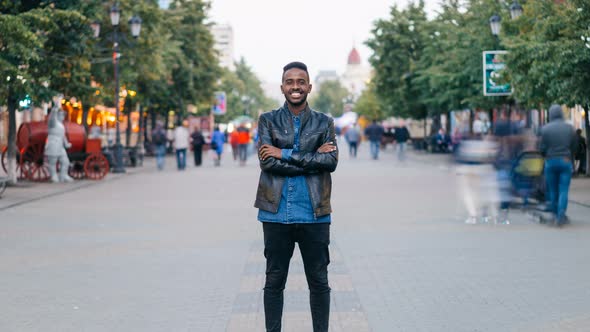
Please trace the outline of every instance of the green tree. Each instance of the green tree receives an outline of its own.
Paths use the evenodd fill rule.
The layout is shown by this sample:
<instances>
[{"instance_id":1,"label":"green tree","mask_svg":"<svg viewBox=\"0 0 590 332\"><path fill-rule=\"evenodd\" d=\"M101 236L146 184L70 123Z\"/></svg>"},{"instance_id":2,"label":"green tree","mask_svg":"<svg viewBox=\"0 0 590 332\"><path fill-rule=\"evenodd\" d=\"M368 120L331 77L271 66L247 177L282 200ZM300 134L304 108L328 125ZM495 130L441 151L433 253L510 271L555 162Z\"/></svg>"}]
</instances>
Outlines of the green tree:
<instances>
[{"instance_id":1,"label":"green tree","mask_svg":"<svg viewBox=\"0 0 590 332\"><path fill-rule=\"evenodd\" d=\"M354 105L354 111L360 115L358 116L364 116L369 119L377 119L381 120L386 117L381 104L376 94L374 84L369 84L365 90L361 94Z\"/></svg>"},{"instance_id":2,"label":"green tree","mask_svg":"<svg viewBox=\"0 0 590 332\"><path fill-rule=\"evenodd\" d=\"M17 180L16 167L16 113L18 106L18 101L22 99L29 93L33 92L33 87L32 82L34 78L30 66L38 60L41 56L38 51L41 48L42 40L20 15L6 14L0 15L0 51L0 77L4 83L0 85L0 99L6 102L9 115L8 146L7 152L8 172L9 181L15 184ZM4 14L6 8L1 8Z\"/></svg>"},{"instance_id":3,"label":"green tree","mask_svg":"<svg viewBox=\"0 0 590 332\"><path fill-rule=\"evenodd\" d=\"M173 60L171 78L173 84L171 88L175 92L179 108L181 115L186 104L193 104L197 105L204 102L212 102L214 90L221 73L213 46L213 37L208 27L205 23L211 3L200 0L177 0L171 3L169 21L169 31L172 35L172 40L178 42L181 52L172 55Z\"/></svg>"},{"instance_id":4,"label":"green tree","mask_svg":"<svg viewBox=\"0 0 590 332\"><path fill-rule=\"evenodd\" d=\"M421 79L418 65L422 56L426 40L427 19L423 0L415 2L411 1L406 9L400 11L395 5L391 8L390 17L376 22L372 38L368 40L367 45L375 52L370 58L370 62L376 70L374 80L377 95L385 107L385 111L387 115L403 117L424 118L427 113L426 105L421 100L421 94L427 81Z\"/></svg>"},{"instance_id":5,"label":"green tree","mask_svg":"<svg viewBox=\"0 0 590 332\"><path fill-rule=\"evenodd\" d=\"M277 102L269 98L265 95L261 85L261 81L252 70L243 57L235 65L235 72L224 69L224 73L219 88L220 91L225 91L227 100L227 113L216 119L221 122L228 122L239 116L244 115L254 118L257 118L259 112L267 111L277 106Z\"/></svg>"},{"instance_id":6,"label":"green tree","mask_svg":"<svg viewBox=\"0 0 590 332\"><path fill-rule=\"evenodd\" d=\"M322 83L318 90L312 91L311 98L309 102L312 108L317 111L328 114L330 114L335 117L342 116L345 100L349 97L349 93L347 89L341 85L340 81L331 80Z\"/></svg>"},{"instance_id":7,"label":"green tree","mask_svg":"<svg viewBox=\"0 0 590 332\"><path fill-rule=\"evenodd\" d=\"M529 105L541 108L546 108L553 103L567 104L568 106L581 105L585 110L584 117L587 143L590 143L590 122L588 118L588 112L590 108L590 5L587 1L576 0L561 3L529 1L526 3L524 15L511 25L516 34L508 41L511 51L508 64L511 77L516 86L517 97Z\"/></svg>"}]
</instances>

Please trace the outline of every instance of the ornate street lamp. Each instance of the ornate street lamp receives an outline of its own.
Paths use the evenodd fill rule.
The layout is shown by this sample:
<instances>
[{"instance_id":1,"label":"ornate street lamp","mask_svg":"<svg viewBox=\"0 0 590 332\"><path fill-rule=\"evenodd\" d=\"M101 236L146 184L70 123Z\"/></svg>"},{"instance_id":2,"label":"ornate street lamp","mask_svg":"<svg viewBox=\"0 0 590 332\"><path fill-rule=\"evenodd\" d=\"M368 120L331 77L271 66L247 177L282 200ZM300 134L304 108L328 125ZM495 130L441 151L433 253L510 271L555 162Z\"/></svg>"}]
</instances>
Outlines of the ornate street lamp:
<instances>
[{"instance_id":1,"label":"ornate street lamp","mask_svg":"<svg viewBox=\"0 0 590 332\"><path fill-rule=\"evenodd\" d=\"M139 36L141 28L142 21L140 17L136 15L135 15L129 20L129 24L131 27L131 33L134 38L136 38Z\"/></svg>"},{"instance_id":2,"label":"ornate street lamp","mask_svg":"<svg viewBox=\"0 0 590 332\"><path fill-rule=\"evenodd\" d=\"M523 7L519 4L517 0L513 0L515 1L509 6L511 17L512 19L516 19L522 15L523 11Z\"/></svg>"},{"instance_id":3,"label":"ornate street lamp","mask_svg":"<svg viewBox=\"0 0 590 332\"><path fill-rule=\"evenodd\" d=\"M490 17L489 21L492 34L497 37L499 36L501 29L501 17L498 15L496 14L491 17Z\"/></svg>"},{"instance_id":4,"label":"ornate street lamp","mask_svg":"<svg viewBox=\"0 0 590 332\"><path fill-rule=\"evenodd\" d=\"M120 17L120 11L116 3L111 8L110 13L110 17L112 25L112 26L116 27L119 25Z\"/></svg>"},{"instance_id":5,"label":"ornate street lamp","mask_svg":"<svg viewBox=\"0 0 590 332\"><path fill-rule=\"evenodd\" d=\"M115 123L116 127L116 136L114 148L114 158L115 164L113 168L113 173L124 173L125 169L123 163L123 147L121 143L121 138L119 120L120 122L119 81L119 73L118 62L120 55L119 50L118 29L120 18L120 11L116 4L111 7L110 14L111 23L114 29L113 61L114 66L115 86L115 99L116 121ZM141 20L138 16L134 16L128 23L131 25L132 35L135 39L139 36L141 25Z\"/></svg>"}]
</instances>

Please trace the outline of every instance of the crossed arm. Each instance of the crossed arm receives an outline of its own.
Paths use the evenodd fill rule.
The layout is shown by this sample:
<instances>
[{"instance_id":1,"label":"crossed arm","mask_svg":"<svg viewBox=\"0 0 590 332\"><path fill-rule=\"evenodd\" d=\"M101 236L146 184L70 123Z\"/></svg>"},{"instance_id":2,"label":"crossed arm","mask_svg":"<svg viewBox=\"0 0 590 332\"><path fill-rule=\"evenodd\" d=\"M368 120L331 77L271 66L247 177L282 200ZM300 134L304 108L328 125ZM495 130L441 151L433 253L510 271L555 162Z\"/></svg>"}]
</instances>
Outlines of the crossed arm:
<instances>
[{"instance_id":1,"label":"crossed arm","mask_svg":"<svg viewBox=\"0 0 590 332\"><path fill-rule=\"evenodd\" d=\"M307 152L303 151L295 152L289 151L287 154L283 149L273 146L272 142L272 138L269 127L264 117L261 117L259 123L259 143L258 154L260 162L260 166L262 170L279 175L288 176L294 176L317 173L326 171L331 172L335 170L337 164L338 154L337 147L335 143L335 133L333 121L330 121L328 132L324 136L324 142L315 152Z\"/></svg>"}]
</instances>

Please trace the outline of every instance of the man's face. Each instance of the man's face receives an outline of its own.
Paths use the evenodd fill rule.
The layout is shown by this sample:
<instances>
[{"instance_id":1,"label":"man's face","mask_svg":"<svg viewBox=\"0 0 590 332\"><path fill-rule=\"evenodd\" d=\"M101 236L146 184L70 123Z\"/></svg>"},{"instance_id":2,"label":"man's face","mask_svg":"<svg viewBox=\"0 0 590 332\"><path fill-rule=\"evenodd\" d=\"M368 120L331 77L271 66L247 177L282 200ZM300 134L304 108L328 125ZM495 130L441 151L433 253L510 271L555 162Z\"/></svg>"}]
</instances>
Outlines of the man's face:
<instances>
[{"instance_id":1,"label":"man's face","mask_svg":"<svg viewBox=\"0 0 590 332\"><path fill-rule=\"evenodd\" d=\"M309 82L309 76L307 72L298 68L293 68L286 71L283 75L283 80L281 86L281 90L285 97L288 103L294 106L298 106L303 105L306 101L307 95L311 92L312 86Z\"/></svg>"}]
</instances>

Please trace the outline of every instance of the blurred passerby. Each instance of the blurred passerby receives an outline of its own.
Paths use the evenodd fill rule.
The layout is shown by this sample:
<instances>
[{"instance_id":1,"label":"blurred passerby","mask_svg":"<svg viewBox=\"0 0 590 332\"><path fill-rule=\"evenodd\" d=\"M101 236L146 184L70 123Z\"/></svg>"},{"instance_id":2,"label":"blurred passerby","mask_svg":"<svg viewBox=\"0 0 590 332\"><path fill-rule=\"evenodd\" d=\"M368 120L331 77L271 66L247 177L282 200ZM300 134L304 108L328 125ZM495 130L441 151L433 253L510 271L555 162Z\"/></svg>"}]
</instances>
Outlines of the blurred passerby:
<instances>
[{"instance_id":1,"label":"blurred passerby","mask_svg":"<svg viewBox=\"0 0 590 332\"><path fill-rule=\"evenodd\" d=\"M215 166L220 166L221 158L223 152L223 148L225 137L225 135L220 131L218 126L215 126L214 131L211 138L211 148L214 153L215 153L214 158L214 162Z\"/></svg>"},{"instance_id":2,"label":"blurred passerby","mask_svg":"<svg viewBox=\"0 0 590 332\"><path fill-rule=\"evenodd\" d=\"M172 153L174 150L174 143L173 145L174 139L174 130L169 128L169 129L166 130L167 144L166 152L168 153Z\"/></svg>"},{"instance_id":3,"label":"blurred passerby","mask_svg":"<svg viewBox=\"0 0 590 332\"><path fill-rule=\"evenodd\" d=\"M365 128L365 135L368 139L370 143L370 148L372 159L376 160L378 159L381 141L381 139L384 133L384 127L378 124L375 118L370 125Z\"/></svg>"},{"instance_id":4,"label":"blurred passerby","mask_svg":"<svg viewBox=\"0 0 590 332\"><path fill-rule=\"evenodd\" d=\"M201 166L202 162L202 150L204 143L205 145L205 140L203 135L199 129L200 128L195 128L195 129L191 135L191 143L194 154L194 158L195 166Z\"/></svg>"},{"instance_id":5,"label":"blurred passerby","mask_svg":"<svg viewBox=\"0 0 590 332\"><path fill-rule=\"evenodd\" d=\"M358 145L360 141L360 133L355 123L349 127L344 135L345 139L347 142L349 146L349 153L351 157L356 158L357 154Z\"/></svg>"},{"instance_id":6,"label":"blurred passerby","mask_svg":"<svg viewBox=\"0 0 590 332\"><path fill-rule=\"evenodd\" d=\"M541 131L541 151L545 158L545 169L546 187L548 202L548 210L554 213L556 225L561 226L567 222L566 212L568 203L568 196L569 188L573 171L572 161L574 152L576 148L575 132L572 126L564 121L563 113L560 105L552 105L549 110L549 114L550 122L544 126Z\"/></svg>"},{"instance_id":7,"label":"blurred passerby","mask_svg":"<svg viewBox=\"0 0 590 332\"><path fill-rule=\"evenodd\" d=\"M497 143L489 138L483 139L479 135L474 135L467 139L463 139L459 145L455 154L457 164L457 170L459 185L459 193L469 216L464 223L475 224L480 220L485 223L497 219L498 211L498 191L496 177L492 163L497 153Z\"/></svg>"},{"instance_id":8,"label":"blurred passerby","mask_svg":"<svg viewBox=\"0 0 590 332\"><path fill-rule=\"evenodd\" d=\"M238 160L238 156L239 134L237 130L237 128L236 128L230 133L229 137L229 141L232 151L233 160L236 161Z\"/></svg>"},{"instance_id":9,"label":"blurred passerby","mask_svg":"<svg viewBox=\"0 0 590 332\"><path fill-rule=\"evenodd\" d=\"M164 170L165 161L167 138L166 131L165 131L161 122L158 122L155 128L152 132L152 143L155 147L155 153L157 166L158 170Z\"/></svg>"},{"instance_id":10,"label":"blurred passerby","mask_svg":"<svg viewBox=\"0 0 590 332\"><path fill-rule=\"evenodd\" d=\"M307 68L303 63L295 62L284 66L281 89L286 99L285 105L275 111L264 113L259 118L259 155L261 171L255 204L259 209L258 220L262 222L264 237L264 255L266 259L266 277L264 291L264 306L266 331L280 331L283 311L283 293L288 274L289 265L296 241L300 250L310 294L310 303L313 332L327 332L329 328L330 294L328 275L331 212L331 173L337 168L338 154L333 120L324 114L310 109L306 100L311 88Z\"/></svg>"},{"instance_id":11,"label":"blurred passerby","mask_svg":"<svg viewBox=\"0 0 590 332\"><path fill-rule=\"evenodd\" d=\"M502 111L499 118L494 125L494 136L498 145L498 151L494 165L496 169L499 192L500 204L500 209L499 222L502 223L509 224L508 215L508 211L511 199L511 192L510 173L514 160L513 151L512 134L515 129L508 117L506 111Z\"/></svg>"},{"instance_id":12,"label":"blurred passerby","mask_svg":"<svg viewBox=\"0 0 590 332\"><path fill-rule=\"evenodd\" d=\"M586 174L586 162L587 147L585 138L582 135L582 130L577 128L576 133L576 143L575 158L577 166L575 169L579 174Z\"/></svg>"},{"instance_id":13,"label":"blurred passerby","mask_svg":"<svg viewBox=\"0 0 590 332\"><path fill-rule=\"evenodd\" d=\"M237 130L238 134L238 147L240 163L240 166L244 166L246 164L249 142L250 144L250 133L248 128L243 124L241 124L238 128Z\"/></svg>"},{"instance_id":14,"label":"blurred passerby","mask_svg":"<svg viewBox=\"0 0 590 332\"><path fill-rule=\"evenodd\" d=\"M397 148L398 155L398 159L401 161L405 160L405 156L406 144L409 139L410 139L410 135L409 131L405 125L404 120L400 121L400 126L396 127L394 132Z\"/></svg>"},{"instance_id":15,"label":"blurred passerby","mask_svg":"<svg viewBox=\"0 0 590 332\"><path fill-rule=\"evenodd\" d=\"M188 129L188 121L184 120L181 126L177 126L174 131L174 139L173 143L176 154L177 166L178 170L184 170L186 167L186 156L190 141L190 137Z\"/></svg>"}]
</instances>

